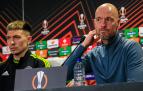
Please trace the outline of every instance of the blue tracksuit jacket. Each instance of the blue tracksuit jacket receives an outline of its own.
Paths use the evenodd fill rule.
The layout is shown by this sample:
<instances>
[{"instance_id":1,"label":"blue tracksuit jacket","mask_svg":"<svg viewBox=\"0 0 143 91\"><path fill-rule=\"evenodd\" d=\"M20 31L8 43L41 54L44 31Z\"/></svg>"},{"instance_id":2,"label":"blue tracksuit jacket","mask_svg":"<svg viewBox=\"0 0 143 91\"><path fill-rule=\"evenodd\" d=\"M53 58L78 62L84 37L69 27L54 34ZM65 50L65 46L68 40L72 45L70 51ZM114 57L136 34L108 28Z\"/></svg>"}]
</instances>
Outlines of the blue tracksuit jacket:
<instances>
[{"instance_id":1,"label":"blue tracksuit jacket","mask_svg":"<svg viewBox=\"0 0 143 91\"><path fill-rule=\"evenodd\" d=\"M86 73L90 73L92 72L94 74L97 84L107 83L126 82L134 81L138 82L143 81L143 51L140 45L137 43L133 41L129 40L123 38L117 33L114 38L113 37L108 45L101 44L103 45L98 46L91 51L85 56L85 60L83 62L85 66L86 72ZM73 68L77 58L81 57L86 48L81 45L79 45L77 49L74 52L68 59L64 64L64 66L68 66L68 74L67 79L70 80L73 78Z\"/></svg>"}]
</instances>

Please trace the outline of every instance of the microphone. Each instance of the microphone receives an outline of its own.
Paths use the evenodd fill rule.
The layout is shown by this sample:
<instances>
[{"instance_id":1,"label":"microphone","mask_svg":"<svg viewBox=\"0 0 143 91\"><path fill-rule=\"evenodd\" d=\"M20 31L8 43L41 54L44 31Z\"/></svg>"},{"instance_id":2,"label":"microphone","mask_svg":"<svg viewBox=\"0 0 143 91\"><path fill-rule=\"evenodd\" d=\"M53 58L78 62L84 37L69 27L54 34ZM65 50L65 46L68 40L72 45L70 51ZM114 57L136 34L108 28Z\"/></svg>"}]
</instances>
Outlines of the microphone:
<instances>
[{"instance_id":1,"label":"microphone","mask_svg":"<svg viewBox=\"0 0 143 91\"><path fill-rule=\"evenodd\" d=\"M80 40L79 44L83 42L84 41L86 37L84 36L82 36Z\"/></svg>"},{"instance_id":2,"label":"microphone","mask_svg":"<svg viewBox=\"0 0 143 91\"><path fill-rule=\"evenodd\" d=\"M64 66L65 62L67 61L77 48L85 39L86 37L85 36L81 36L81 38L79 42L76 47L67 58L62 64L61 66Z\"/></svg>"},{"instance_id":3,"label":"microphone","mask_svg":"<svg viewBox=\"0 0 143 91\"><path fill-rule=\"evenodd\" d=\"M61 66L64 66L65 62L67 61L77 48L85 39L87 37L85 35L81 37L80 41L77 45L76 47L67 58L62 64ZM99 40L99 36L98 38L95 34L94 37L94 38L96 41Z\"/></svg>"}]
</instances>

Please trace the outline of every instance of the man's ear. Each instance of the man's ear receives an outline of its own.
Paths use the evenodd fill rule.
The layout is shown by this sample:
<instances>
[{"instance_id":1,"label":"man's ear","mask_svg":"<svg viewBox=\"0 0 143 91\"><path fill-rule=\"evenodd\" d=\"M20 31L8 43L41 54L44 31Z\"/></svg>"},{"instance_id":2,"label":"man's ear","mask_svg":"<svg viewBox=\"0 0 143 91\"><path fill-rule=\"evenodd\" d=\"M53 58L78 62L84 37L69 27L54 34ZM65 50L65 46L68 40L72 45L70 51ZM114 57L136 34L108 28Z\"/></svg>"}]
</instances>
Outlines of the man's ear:
<instances>
[{"instance_id":1,"label":"man's ear","mask_svg":"<svg viewBox=\"0 0 143 91\"><path fill-rule=\"evenodd\" d=\"M32 40L32 36L28 36L28 44L30 44Z\"/></svg>"},{"instance_id":2,"label":"man's ear","mask_svg":"<svg viewBox=\"0 0 143 91\"><path fill-rule=\"evenodd\" d=\"M96 19L93 20L94 28L95 30L96 28Z\"/></svg>"},{"instance_id":3,"label":"man's ear","mask_svg":"<svg viewBox=\"0 0 143 91\"><path fill-rule=\"evenodd\" d=\"M118 19L117 24L117 31L120 26L120 19Z\"/></svg>"}]
</instances>

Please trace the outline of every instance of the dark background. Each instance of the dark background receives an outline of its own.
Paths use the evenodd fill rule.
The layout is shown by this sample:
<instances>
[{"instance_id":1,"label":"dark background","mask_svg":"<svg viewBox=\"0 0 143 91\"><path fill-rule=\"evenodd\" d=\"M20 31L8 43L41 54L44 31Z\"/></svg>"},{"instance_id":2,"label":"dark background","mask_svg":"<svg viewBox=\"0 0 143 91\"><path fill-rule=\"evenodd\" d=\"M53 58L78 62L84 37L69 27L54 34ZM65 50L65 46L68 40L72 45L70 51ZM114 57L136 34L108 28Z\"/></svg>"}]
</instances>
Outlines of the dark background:
<instances>
[{"instance_id":1,"label":"dark background","mask_svg":"<svg viewBox=\"0 0 143 91\"><path fill-rule=\"evenodd\" d=\"M100 5L104 3L111 3L117 6L117 7L119 11L122 6L126 8L127 12L126 16L129 20L125 23L120 25L119 30L125 30L123 29L138 27L143 26L143 13L142 15L143 9L143 0L24 0L24 17L25 21L27 21L31 24L33 31L32 36L33 40L32 41L33 43L40 40L46 40L58 38L63 38L67 37L80 36L84 34L86 34L93 29L94 29L92 19L94 19L94 15L96 8ZM6 27L9 22L16 20L22 20L22 0L0 0L0 50L3 46L7 45L5 35L6 37ZM87 26L85 30L79 30L76 25L79 25L79 15L83 12L86 17L85 22ZM42 30L42 21L46 18L49 24L48 29L51 31L46 35L44 35L40 34ZM2 55L0 51L0 56Z\"/></svg>"}]
</instances>

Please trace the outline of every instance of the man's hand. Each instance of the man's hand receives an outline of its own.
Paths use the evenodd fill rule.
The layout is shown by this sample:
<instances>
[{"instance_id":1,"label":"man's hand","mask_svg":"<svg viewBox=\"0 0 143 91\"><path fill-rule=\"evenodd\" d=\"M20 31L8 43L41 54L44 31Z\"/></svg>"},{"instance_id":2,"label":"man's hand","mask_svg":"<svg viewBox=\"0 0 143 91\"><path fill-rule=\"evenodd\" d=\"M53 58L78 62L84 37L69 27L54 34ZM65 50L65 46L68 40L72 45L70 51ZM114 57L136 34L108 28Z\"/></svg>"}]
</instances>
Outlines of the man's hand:
<instances>
[{"instance_id":1,"label":"man's hand","mask_svg":"<svg viewBox=\"0 0 143 91\"><path fill-rule=\"evenodd\" d=\"M73 87L74 85L74 80L72 80L65 86L68 87Z\"/></svg>"},{"instance_id":2,"label":"man's hand","mask_svg":"<svg viewBox=\"0 0 143 91\"><path fill-rule=\"evenodd\" d=\"M82 43L83 46L86 47L87 47L95 42L97 42L99 39L100 38L96 36L96 30L92 30L94 31L90 31L83 42Z\"/></svg>"},{"instance_id":3,"label":"man's hand","mask_svg":"<svg viewBox=\"0 0 143 91\"><path fill-rule=\"evenodd\" d=\"M65 86L68 87L73 87L74 85L74 80L72 80ZM87 81L85 81L85 86L87 86ZM79 84L79 86L80 86L80 85Z\"/></svg>"}]
</instances>

